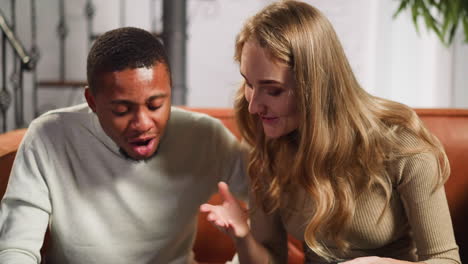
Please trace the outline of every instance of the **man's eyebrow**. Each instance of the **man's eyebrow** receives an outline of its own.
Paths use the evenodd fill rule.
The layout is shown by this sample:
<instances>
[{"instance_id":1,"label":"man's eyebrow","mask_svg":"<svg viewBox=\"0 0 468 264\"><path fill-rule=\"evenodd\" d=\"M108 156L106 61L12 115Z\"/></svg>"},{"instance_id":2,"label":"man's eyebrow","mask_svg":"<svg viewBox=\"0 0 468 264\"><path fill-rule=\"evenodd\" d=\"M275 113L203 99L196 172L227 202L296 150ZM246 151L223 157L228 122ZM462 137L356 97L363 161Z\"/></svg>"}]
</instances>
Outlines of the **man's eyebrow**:
<instances>
[{"instance_id":1,"label":"man's eyebrow","mask_svg":"<svg viewBox=\"0 0 468 264\"><path fill-rule=\"evenodd\" d=\"M123 99L118 99L110 102L111 104L116 105L122 104L126 105L128 105L137 104L134 102L129 100ZM166 93L160 93L149 97L146 101L146 102L150 102L154 100L167 97L169 95Z\"/></svg>"},{"instance_id":2,"label":"man's eyebrow","mask_svg":"<svg viewBox=\"0 0 468 264\"><path fill-rule=\"evenodd\" d=\"M167 97L169 95L166 93L160 93L149 97L147 100L147 102L150 102L154 100Z\"/></svg>"},{"instance_id":3,"label":"man's eyebrow","mask_svg":"<svg viewBox=\"0 0 468 264\"><path fill-rule=\"evenodd\" d=\"M123 104L127 105L134 104L134 102L127 100L114 100L109 103L114 104Z\"/></svg>"}]
</instances>

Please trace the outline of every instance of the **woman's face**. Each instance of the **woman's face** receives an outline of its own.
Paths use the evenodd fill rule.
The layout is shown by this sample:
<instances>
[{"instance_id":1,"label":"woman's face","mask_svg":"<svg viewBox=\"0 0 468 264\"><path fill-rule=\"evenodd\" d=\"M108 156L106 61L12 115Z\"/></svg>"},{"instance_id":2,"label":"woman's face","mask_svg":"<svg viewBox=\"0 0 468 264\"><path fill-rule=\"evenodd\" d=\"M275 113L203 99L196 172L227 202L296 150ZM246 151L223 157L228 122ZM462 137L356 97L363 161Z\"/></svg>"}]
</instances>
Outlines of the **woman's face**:
<instances>
[{"instance_id":1,"label":"woman's face","mask_svg":"<svg viewBox=\"0 0 468 264\"><path fill-rule=\"evenodd\" d=\"M248 109L250 113L259 117L266 137L271 138L277 138L282 136L288 134L298 128L299 120L296 101L293 89L295 82L294 77L288 65L272 60L266 50L258 45L256 41L249 40L244 45L241 56L240 69L241 75L245 78L244 93L245 97L249 104Z\"/></svg>"}]
</instances>

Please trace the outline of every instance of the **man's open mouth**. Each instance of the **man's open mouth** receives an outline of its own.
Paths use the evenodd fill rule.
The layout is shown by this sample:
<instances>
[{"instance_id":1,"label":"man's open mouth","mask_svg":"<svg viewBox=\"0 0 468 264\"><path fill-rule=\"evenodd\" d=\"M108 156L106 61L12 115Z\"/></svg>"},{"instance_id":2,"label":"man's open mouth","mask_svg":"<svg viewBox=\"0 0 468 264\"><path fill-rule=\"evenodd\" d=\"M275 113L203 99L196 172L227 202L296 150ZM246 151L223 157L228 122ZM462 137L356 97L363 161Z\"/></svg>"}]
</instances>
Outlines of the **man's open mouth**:
<instances>
[{"instance_id":1,"label":"man's open mouth","mask_svg":"<svg viewBox=\"0 0 468 264\"><path fill-rule=\"evenodd\" d=\"M154 151L156 143L156 138L151 138L144 139L138 140L140 139L134 140L129 142L132 150L133 150L133 152L139 156L146 157L151 155Z\"/></svg>"},{"instance_id":2,"label":"man's open mouth","mask_svg":"<svg viewBox=\"0 0 468 264\"><path fill-rule=\"evenodd\" d=\"M130 144L137 146L146 146L150 143L152 139L148 139L146 140L133 142Z\"/></svg>"}]
</instances>

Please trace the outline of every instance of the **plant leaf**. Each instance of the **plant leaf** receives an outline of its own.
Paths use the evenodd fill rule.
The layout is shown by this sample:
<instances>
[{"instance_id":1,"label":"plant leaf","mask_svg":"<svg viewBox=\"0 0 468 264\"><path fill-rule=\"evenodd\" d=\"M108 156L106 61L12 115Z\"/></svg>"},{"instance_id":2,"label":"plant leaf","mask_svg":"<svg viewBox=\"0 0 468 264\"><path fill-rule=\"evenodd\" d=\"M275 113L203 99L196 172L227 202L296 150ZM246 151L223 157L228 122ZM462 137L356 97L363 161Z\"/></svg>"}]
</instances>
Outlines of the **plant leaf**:
<instances>
[{"instance_id":1,"label":"plant leaf","mask_svg":"<svg viewBox=\"0 0 468 264\"><path fill-rule=\"evenodd\" d=\"M467 44L468 42L468 16L464 16L463 19L463 26L465 38L464 40Z\"/></svg>"},{"instance_id":2,"label":"plant leaf","mask_svg":"<svg viewBox=\"0 0 468 264\"><path fill-rule=\"evenodd\" d=\"M447 43L445 44L450 45L453 41L454 37L458 27L458 23L454 24L450 31Z\"/></svg>"},{"instance_id":3,"label":"plant leaf","mask_svg":"<svg viewBox=\"0 0 468 264\"><path fill-rule=\"evenodd\" d=\"M460 23L463 25L464 41L468 44L468 0L401 0L398 8L394 14L393 19L403 11L410 8L412 20L418 34L420 33L418 20L422 17L428 30L435 32L442 43L447 46L451 44L453 41Z\"/></svg>"},{"instance_id":4,"label":"plant leaf","mask_svg":"<svg viewBox=\"0 0 468 264\"><path fill-rule=\"evenodd\" d=\"M394 14L393 16L394 20L404 9L406 9L407 6L409 2L409 0L401 0L401 2L397 10Z\"/></svg>"},{"instance_id":5,"label":"plant leaf","mask_svg":"<svg viewBox=\"0 0 468 264\"><path fill-rule=\"evenodd\" d=\"M413 5L412 7L411 5L411 9L413 24L415 25L417 33L419 34L418 18L419 12L419 6L415 3L418 3L418 1L415 1Z\"/></svg>"}]
</instances>

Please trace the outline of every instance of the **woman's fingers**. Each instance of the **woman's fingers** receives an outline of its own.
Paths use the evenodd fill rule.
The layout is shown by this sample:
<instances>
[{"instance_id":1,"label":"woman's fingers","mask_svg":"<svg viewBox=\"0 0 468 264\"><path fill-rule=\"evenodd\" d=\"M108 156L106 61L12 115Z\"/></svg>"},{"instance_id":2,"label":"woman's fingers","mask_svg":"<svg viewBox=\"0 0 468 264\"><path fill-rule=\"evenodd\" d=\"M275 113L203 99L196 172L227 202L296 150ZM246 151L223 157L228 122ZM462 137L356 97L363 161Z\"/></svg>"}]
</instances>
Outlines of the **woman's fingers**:
<instances>
[{"instance_id":1,"label":"woman's fingers","mask_svg":"<svg viewBox=\"0 0 468 264\"><path fill-rule=\"evenodd\" d=\"M210 205L212 204L204 203L206 204L202 204L200 207L200 211L204 213L206 213L210 212L214 210L215 205Z\"/></svg>"},{"instance_id":2,"label":"woman's fingers","mask_svg":"<svg viewBox=\"0 0 468 264\"><path fill-rule=\"evenodd\" d=\"M222 182L222 181L218 183L218 191L224 201L230 203L237 203L236 199L234 197L229 190L229 189L228 185L224 182Z\"/></svg>"},{"instance_id":3,"label":"woman's fingers","mask_svg":"<svg viewBox=\"0 0 468 264\"><path fill-rule=\"evenodd\" d=\"M236 199L231 193L227 184L223 182L218 182L218 190L223 202L221 205L214 205L205 203L200 206L200 211L207 214L207 220L220 230L229 234L232 236L242 237L249 232L249 227L248 227L246 214Z\"/></svg>"},{"instance_id":4,"label":"woman's fingers","mask_svg":"<svg viewBox=\"0 0 468 264\"><path fill-rule=\"evenodd\" d=\"M221 227L227 227L228 224L227 217L224 212L223 208L220 206L216 206L208 204L205 204L200 207L200 211L207 213L208 213L207 218L207 220L213 224L214 224Z\"/></svg>"}]
</instances>

